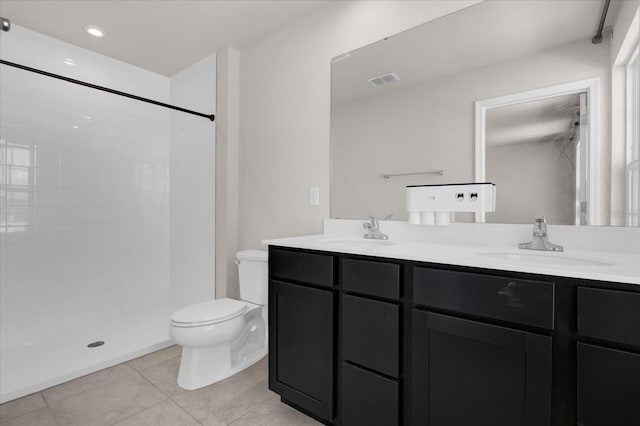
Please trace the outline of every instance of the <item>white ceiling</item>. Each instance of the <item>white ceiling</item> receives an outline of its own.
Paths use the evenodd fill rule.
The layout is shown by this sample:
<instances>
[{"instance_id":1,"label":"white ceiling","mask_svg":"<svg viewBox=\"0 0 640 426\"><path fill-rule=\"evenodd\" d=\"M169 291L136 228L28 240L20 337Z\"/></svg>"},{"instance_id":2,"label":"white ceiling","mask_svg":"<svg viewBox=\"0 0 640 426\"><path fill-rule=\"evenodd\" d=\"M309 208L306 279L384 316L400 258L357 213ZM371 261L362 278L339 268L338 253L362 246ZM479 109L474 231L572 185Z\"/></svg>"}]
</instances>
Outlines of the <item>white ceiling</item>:
<instances>
[{"instance_id":1,"label":"white ceiling","mask_svg":"<svg viewBox=\"0 0 640 426\"><path fill-rule=\"evenodd\" d=\"M590 40L596 30L602 12L602 2L597 0L511 0L507 1L486 1L420 26L351 52L350 58L332 64L332 103L338 103L384 93L393 90L506 60L580 40ZM383 75L391 72L397 74L401 79L386 86L373 87L366 83L367 79ZM609 21L615 16L617 5L613 2L607 17Z\"/></svg>"},{"instance_id":2,"label":"white ceiling","mask_svg":"<svg viewBox=\"0 0 640 426\"><path fill-rule=\"evenodd\" d=\"M329 0L282 1L260 0L51 0L0 0L0 15L13 23L163 75L170 76L225 46L230 46L238 49L246 46L328 4ZM90 24L96 25L107 31L104 38L95 38L85 34L84 27Z\"/></svg>"}]
</instances>

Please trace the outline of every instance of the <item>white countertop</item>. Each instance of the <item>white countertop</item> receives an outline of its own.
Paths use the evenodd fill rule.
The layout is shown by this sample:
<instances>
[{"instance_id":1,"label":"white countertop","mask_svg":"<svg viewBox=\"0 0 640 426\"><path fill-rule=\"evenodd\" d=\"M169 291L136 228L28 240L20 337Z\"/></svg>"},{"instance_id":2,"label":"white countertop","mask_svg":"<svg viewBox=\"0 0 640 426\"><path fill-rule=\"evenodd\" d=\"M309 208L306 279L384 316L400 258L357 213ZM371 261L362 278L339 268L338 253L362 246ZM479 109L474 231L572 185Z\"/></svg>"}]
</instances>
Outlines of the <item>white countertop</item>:
<instances>
[{"instance_id":1,"label":"white countertop","mask_svg":"<svg viewBox=\"0 0 640 426\"><path fill-rule=\"evenodd\" d=\"M278 246L363 255L384 258L398 259L529 273L635 284L640 284L640 255L636 253L624 253L607 251L576 250L566 247L564 252L547 252L518 249L514 246L496 245L450 244L439 242L400 240L386 244L347 236L343 238L321 234L287 238L264 240L264 244Z\"/></svg>"}]
</instances>

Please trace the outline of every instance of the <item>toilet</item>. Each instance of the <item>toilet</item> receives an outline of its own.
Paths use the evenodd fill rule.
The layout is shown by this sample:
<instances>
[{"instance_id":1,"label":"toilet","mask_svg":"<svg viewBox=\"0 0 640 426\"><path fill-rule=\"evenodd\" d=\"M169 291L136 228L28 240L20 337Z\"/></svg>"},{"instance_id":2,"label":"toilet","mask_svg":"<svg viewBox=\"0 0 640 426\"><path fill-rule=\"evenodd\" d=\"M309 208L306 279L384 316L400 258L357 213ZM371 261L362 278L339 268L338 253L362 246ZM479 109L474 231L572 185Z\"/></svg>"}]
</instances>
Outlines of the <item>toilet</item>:
<instances>
[{"instance_id":1,"label":"toilet","mask_svg":"<svg viewBox=\"0 0 640 426\"><path fill-rule=\"evenodd\" d=\"M212 384L230 376L254 364L265 356L268 349L267 344L268 256L266 251L256 250L245 250L237 253L237 259L241 300L223 298L190 305L175 312L170 319L169 334L175 342L183 347L177 382L182 389L193 390Z\"/></svg>"}]
</instances>

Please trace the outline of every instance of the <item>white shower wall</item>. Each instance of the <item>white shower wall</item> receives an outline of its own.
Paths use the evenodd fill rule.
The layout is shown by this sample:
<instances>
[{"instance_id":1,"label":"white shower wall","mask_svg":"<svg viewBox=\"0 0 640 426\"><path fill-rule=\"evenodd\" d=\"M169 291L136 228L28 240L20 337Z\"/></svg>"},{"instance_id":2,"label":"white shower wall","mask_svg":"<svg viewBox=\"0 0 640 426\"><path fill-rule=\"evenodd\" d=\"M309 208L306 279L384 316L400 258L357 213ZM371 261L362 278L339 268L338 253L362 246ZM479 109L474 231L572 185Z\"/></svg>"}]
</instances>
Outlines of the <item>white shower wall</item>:
<instances>
[{"instance_id":1,"label":"white shower wall","mask_svg":"<svg viewBox=\"0 0 640 426\"><path fill-rule=\"evenodd\" d=\"M215 299L215 238L214 231L215 209L215 123L203 118L172 111L171 116L171 136L170 159L171 174L170 185L170 243L170 298L175 305L183 306L206 299ZM215 113L216 101L216 56L210 56L171 77L171 103L207 113Z\"/></svg>"},{"instance_id":2,"label":"white shower wall","mask_svg":"<svg viewBox=\"0 0 640 426\"><path fill-rule=\"evenodd\" d=\"M213 152L215 130L211 121L1 65L0 70L0 351L1 402L168 344L167 321L172 309L214 296L213 230ZM180 106L196 109L188 98L198 85L209 82L201 97L210 97L210 103L200 108L209 113L215 112L215 57L209 58L207 71L202 66L189 74L189 78L167 78L13 25L10 32L0 34L0 58L164 102L184 101ZM87 349L85 345L94 340L106 340L102 349ZM180 232L187 227L211 232ZM196 270L191 276L179 277L184 270ZM174 243L187 250L172 250Z\"/></svg>"}]
</instances>

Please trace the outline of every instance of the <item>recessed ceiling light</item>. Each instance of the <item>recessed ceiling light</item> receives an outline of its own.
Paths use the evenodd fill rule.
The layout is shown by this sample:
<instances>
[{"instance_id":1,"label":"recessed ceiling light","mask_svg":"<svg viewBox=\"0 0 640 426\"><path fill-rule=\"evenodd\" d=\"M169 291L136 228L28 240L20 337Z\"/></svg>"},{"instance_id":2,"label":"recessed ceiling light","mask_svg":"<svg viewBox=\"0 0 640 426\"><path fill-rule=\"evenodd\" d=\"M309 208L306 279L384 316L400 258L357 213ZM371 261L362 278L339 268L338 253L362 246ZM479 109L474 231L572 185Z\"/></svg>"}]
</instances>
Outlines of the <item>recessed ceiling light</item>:
<instances>
[{"instance_id":1,"label":"recessed ceiling light","mask_svg":"<svg viewBox=\"0 0 640 426\"><path fill-rule=\"evenodd\" d=\"M89 34L95 37L103 37L105 33L105 31L101 28L97 26L93 25L89 25L85 27L85 31Z\"/></svg>"}]
</instances>

